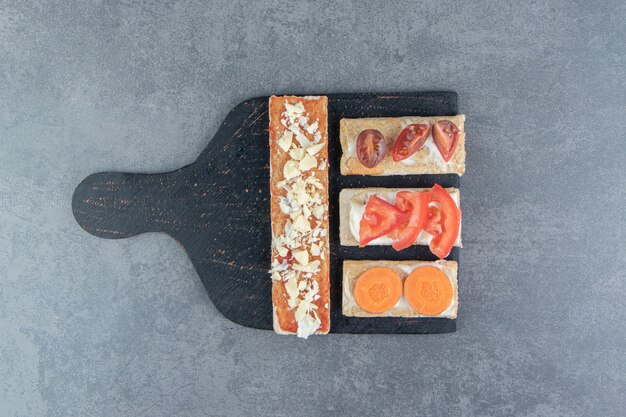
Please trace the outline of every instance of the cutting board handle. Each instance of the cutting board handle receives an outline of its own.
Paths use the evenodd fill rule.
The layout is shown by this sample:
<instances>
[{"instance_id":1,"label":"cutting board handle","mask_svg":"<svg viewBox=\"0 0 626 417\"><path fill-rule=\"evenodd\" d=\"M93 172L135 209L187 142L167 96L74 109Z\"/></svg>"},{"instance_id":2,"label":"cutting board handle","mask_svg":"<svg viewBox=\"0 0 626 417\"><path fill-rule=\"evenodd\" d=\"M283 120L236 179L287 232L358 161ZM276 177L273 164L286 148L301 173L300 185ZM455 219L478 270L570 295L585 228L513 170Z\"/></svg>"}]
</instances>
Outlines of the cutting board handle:
<instances>
[{"instance_id":1,"label":"cutting board handle","mask_svg":"<svg viewBox=\"0 0 626 417\"><path fill-rule=\"evenodd\" d=\"M72 207L75 218L81 227L91 234L102 238L115 239L121 239L148 232L163 232L167 233L175 227L172 223L173 197L186 187L185 181L180 181L184 176L185 167L172 172L156 174L139 174L108 172L96 173L87 177L77 186L72 199Z\"/></svg>"}]
</instances>

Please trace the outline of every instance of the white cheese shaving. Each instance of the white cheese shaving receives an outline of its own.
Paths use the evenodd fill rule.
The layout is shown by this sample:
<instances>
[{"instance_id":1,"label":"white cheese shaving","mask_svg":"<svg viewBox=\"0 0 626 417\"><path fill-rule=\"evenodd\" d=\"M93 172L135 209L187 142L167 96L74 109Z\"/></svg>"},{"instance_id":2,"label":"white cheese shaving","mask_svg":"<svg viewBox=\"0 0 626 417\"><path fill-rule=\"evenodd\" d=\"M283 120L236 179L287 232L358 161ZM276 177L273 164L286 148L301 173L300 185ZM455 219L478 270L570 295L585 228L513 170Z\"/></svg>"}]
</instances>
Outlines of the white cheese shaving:
<instances>
[{"instance_id":1,"label":"white cheese shaving","mask_svg":"<svg viewBox=\"0 0 626 417\"><path fill-rule=\"evenodd\" d=\"M290 298L297 298L299 294L299 292L297 286L297 281L295 277L295 276L291 278L285 283L285 289L287 293Z\"/></svg>"},{"instance_id":2,"label":"white cheese shaving","mask_svg":"<svg viewBox=\"0 0 626 417\"><path fill-rule=\"evenodd\" d=\"M306 149L310 146L311 146L312 142L304 135L298 125L293 124L288 127L288 129L294 134L296 139L301 146Z\"/></svg>"},{"instance_id":3,"label":"white cheese shaving","mask_svg":"<svg viewBox=\"0 0 626 417\"><path fill-rule=\"evenodd\" d=\"M285 271L287 270L289 265L288 264L286 261L281 262L283 263L279 263L276 261L275 260L272 264L272 269L270 269L269 273L280 272Z\"/></svg>"},{"instance_id":4,"label":"white cheese shaving","mask_svg":"<svg viewBox=\"0 0 626 417\"><path fill-rule=\"evenodd\" d=\"M310 169L317 167L317 161L315 157L307 154L299 163L299 167L300 171L306 172Z\"/></svg>"},{"instance_id":5,"label":"white cheese shaving","mask_svg":"<svg viewBox=\"0 0 626 417\"><path fill-rule=\"evenodd\" d=\"M291 270L287 270L283 275L283 281L287 281L293 278L293 279L297 279L297 276L296 271Z\"/></svg>"},{"instance_id":6,"label":"white cheese shaving","mask_svg":"<svg viewBox=\"0 0 626 417\"><path fill-rule=\"evenodd\" d=\"M286 257L288 253L288 250L283 246L277 246L276 248L278 252L281 257Z\"/></svg>"},{"instance_id":7,"label":"white cheese shaving","mask_svg":"<svg viewBox=\"0 0 626 417\"><path fill-rule=\"evenodd\" d=\"M295 320L299 322L303 320L309 309L308 308L309 302L301 301L300 302L296 311L294 315Z\"/></svg>"},{"instance_id":8,"label":"white cheese shaving","mask_svg":"<svg viewBox=\"0 0 626 417\"><path fill-rule=\"evenodd\" d=\"M285 179L289 180L290 179L294 178L300 175L299 163L296 161L291 160L287 162L286 162L284 166L283 172Z\"/></svg>"},{"instance_id":9,"label":"white cheese shaving","mask_svg":"<svg viewBox=\"0 0 626 417\"><path fill-rule=\"evenodd\" d=\"M312 213L318 220L321 220L323 218L324 214L324 209L322 205L317 205L313 208Z\"/></svg>"},{"instance_id":10,"label":"white cheese shaving","mask_svg":"<svg viewBox=\"0 0 626 417\"><path fill-rule=\"evenodd\" d=\"M319 259L314 261L310 262L306 266L300 265L293 265L292 267L294 270L309 273L318 273L320 270L319 265L320 267L320 263Z\"/></svg>"},{"instance_id":11,"label":"white cheese shaving","mask_svg":"<svg viewBox=\"0 0 626 417\"><path fill-rule=\"evenodd\" d=\"M296 219L293 224L293 229L296 231L301 232L305 232L310 230L310 224L308 220L302 215L299 215Z\"/></svg>"},{"instance_id":12,"label":"white cheese shaving","mask_svg":"<svg viewBox=\"0 0 626 417\"><path fill-rule=\"evenodd\" d=\"M295 186L292 191L292 197L299 206L307 205L310 200L310 196L307 192L306 188L306 184L301 181L293 185Z\"/></svg>"},{"instance_id":13,"label":"white cheese shaving","mask_svg":"<svg viewBox=\"0 0 626 417\"><path fill-rule=\"evenodd\" d=\"M295 251L292 253L294 258L303 266L307 266L309 263L309 255L306 249L298 251Z\"/></svg>"},{"instance_id":14,"label":"white cheese shaving","mask_svg":"<svg viewBox=\"0 0 626 417\"><path fill-rule=\"evenodd\" d=\"M306 151L309 155L313 156L317 154L321 150L322 150L325 144L326 143L318 143L320 144L313 145L307 148Z\"/></svg>"},{"instance_id":15,"label":"white cheese shaving","mask_svg":"<svg viewBox=\"0 0 626 417\"><path fill-rule=\"evenodd\" d=\"M298 161L302 160L305 155L305 150L302 148L293 148L289 153L290 157L294 160Z\"/></svg>"},{"instance_id":16,"label":"white cheese shaving","mask_svg":"<svg viewBox=\"0 0 626 417\"><path fill-rule=\"evenodd\" d=\"M318 179L313 176L306 178L306 183L309 184L313 185L316 188L320 190L321 190L324 188L322 184Z\"/></svg>"},{"instance_id":17,"label":"white cheese shaving","mask_svg":"<svg viewBox=\"0 0 626 417\"><path fill-rule=\"evenodd\" d=\"M305 110L303 105L300 101L294 105L285 102L285 107L287 116L291 118L296 117L302 114Z\"/></svg>"},{"instance_id":18,"label":"white cheese shaving","mask_svg":"<svg viewBox=\"0 0 626 417\"><path fill-rule=\"evenodd\" d=\"M312 334L314 334L317 329L321 326L321 321L316 317L309 315L305 315L301 321L298 321L298 329L297 336L306 339Z\"/></svg>"},{"instance_id":19,"label":"white cheese shaving","mask_svg":"<svg viewBox=\"0 0 626 417\"><path fill-rule=\"evenodd\" d=\"M300 299L298 298L289 298L288 301L288 307L291 309L297 307L300 301Z\"/></svg>"},{"instance_id":20,"label":"white cheese shaving","mask_svg":"<svg viewBox=\"0 0 626 417\"><path fill-rule=\"evenodd\" d=\"M291 209L290 210L290 206L282 202L280 202L279 205L280 208L282 213L285 214L289 214Z\"/></svg>"},{"instance_id":21,"label":"white cheese shaving","mask_svg":"<svg viewBox=\"0 0 626 417\"><path fill-rule=\"evenodd\" d=\"M293 138L293 133L289 131L286 130L283 134L281 138L277 141L278 146L286 152L288 151L291 146Z\"/></svg>"},{"instance_id":22,"label":"white cheese shaving","mask_svg":"<svg viewBox=\"0 0 626 417\"><path fill-rule=\"evenodd\" d=\"M318 127L318 121L315 121L315 122L311 124L307 127L306 128L307 133L312 134L317 131Z\"/></svg>"}]
</instances>

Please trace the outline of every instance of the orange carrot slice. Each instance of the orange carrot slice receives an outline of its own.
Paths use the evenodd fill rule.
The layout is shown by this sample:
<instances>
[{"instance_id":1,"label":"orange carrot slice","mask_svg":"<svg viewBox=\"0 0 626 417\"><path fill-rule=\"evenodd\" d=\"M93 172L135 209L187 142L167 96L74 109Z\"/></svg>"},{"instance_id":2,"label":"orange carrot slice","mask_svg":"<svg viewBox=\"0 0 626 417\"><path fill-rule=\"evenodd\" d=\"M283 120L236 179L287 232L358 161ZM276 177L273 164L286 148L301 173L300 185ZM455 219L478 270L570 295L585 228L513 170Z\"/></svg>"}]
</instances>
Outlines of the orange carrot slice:
<instances>
[{"instance_id":1,"label":"orange carrot slice","mask_svg":"<svg viewBox=\"0 0 626 417\"><path fill-rule=\"evenodd\" d=\"M438 268L433 266L418 267L405 279L404 286L404 296L413 309L419 314L429 316L435 316L440 314L446 310L451 304L453 297L453 289L450 280L446 274Z\"/></svg>"},{"instance_id":2,"label":"orange carrot slice","mask_svg":"<svg viewBox=\"0 0 626 417\"><path fill-rule=\"evenodd\" d=\"M375 314L385 312L395 305L401 297L402 293L402 281L398 274L389 268L377 267L367 271L358 277L355 283L353 292L355 300L360 307L367 312Z\"/></svg>"}]
</instances>

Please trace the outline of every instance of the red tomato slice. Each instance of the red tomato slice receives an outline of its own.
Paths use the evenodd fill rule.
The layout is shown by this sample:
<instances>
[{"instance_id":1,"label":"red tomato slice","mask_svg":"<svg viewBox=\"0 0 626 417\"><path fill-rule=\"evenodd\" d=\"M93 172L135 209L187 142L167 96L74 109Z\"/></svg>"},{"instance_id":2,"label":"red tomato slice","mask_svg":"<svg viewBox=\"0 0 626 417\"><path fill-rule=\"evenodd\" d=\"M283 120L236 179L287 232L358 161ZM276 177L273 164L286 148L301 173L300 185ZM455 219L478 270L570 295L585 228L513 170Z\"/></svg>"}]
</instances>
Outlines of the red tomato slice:
<instances>
[{"instance_id":1,"label":"red tomato slice","mask_svg":"<svg viewBox=\"0 0 626 417\"><path fill-rule=\"evenodd\" d=\"M434 206L428 207L428 219L427 224L425 230L430 234L434 236L441 234L443 229L441 220L442 218L441 214L441 210L437 206L433 205Z\"/></svg>"},{"instance_id":2,"label":"red tomato slice","mask_svg":"<svg viewBox=\"0 0 626 417\"><path fill-rule=\"evenodd\" d=\"M457 145L460 132L456 125L450 121L446 120L442 120L434 124L432 129L433 135L433 139L444 161L448 162L454 153Z\"/></svg>"},{"instance_id":3,"label":"red tomato slice","mask_svg":"<svg viewBox=\"0 0 626 417\"><path fill-rule=\"evenodd\" d=\"M405 213L407 213L409 217L407 221L397 226L392 232L390 236L394 241L392 245L395 250L399 251L412 245L415 241L420 233L424 228L428 219L428 214L429 192L420 193L422 192L401 191L396 194L396 207Z\"/></svg>"},{"instance_id":4,"label":"red tomato slice","mask_svg":"<svg viewBox=\"0 0 626 417\"><path fill-rule=\"evenodd\" d=\"M429 215L429 221L425 229L434 236L429 245L431 252L441 259L448 256L453 247L459 232L461 220L461 211L447 191L437 184L430 190Z\"/></svg>"},{"instance_id":5,"label":"red tomato slice","mask_svg":"<svg viewBox=\"0 0 626 417\"><path fill-rule=\"evenodd\" d=\"M412 124L407 126L401 131L396 140L393 147L392 156L393 160L397 162L406 159L422 148L429 135L430 127L428 124Z\"/></svg>"},{"instance_id":6,"label":"red tomato slice","mask_svg":"<svg viewBox=\"0 0 626 417\"><path fill-rule=\"evenodd\" d=\"M359 245L363 247L373 240L387 234L406 219L406 215L400 210L393 205L375 195L370 197L367 204L362 218L360 222Z\"/></svg>"}]
</instances>

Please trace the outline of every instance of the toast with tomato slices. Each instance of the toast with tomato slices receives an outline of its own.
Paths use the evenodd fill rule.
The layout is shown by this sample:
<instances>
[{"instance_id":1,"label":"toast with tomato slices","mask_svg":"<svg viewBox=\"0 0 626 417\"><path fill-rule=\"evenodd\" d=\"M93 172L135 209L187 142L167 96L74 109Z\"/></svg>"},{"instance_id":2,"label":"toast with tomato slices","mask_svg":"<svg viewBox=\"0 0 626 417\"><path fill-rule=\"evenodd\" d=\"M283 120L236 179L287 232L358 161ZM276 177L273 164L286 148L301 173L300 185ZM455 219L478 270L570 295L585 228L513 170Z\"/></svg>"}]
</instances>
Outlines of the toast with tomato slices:
<instances>
[{"instance_id":1,"label":"toast with tomato slices","mask_svg":"<svg viewBox=\"0 0 626 417\"><path fill-rule=\"evenodd\" d=\"M327 97L297 97L293 96L279 97L272 96L269 101L270 190L271 223L272 233L271 270L274 331L281 334L295 334L306 339L311 334L327 334L330 328L330 282L329 278L330 262L328 228L328 144L327 121Z\"/></svg>"},{"instance_id":2,"label":"toast with tomato slices","mask_svg":"<svg viewBox=\"0 0 626 417\"><path fill-rule=\"evenodd\" d=\"M342 315L353 317L403 317L407 318L428 317L442 317L452 319L457 318L458 304L458 286L457 282L458 268L458 263L454 261L440 260L432 262L428 261L399 261L345 260L343 264L343 274ZM365 310L357 303L354 292L355 284L358 278L365 272L374 268L389 268L397 274L404 284L406 277L418 267L433 266L439 269L449 278L452 288L452 298L450 303L441 313L428 316L417 312L406 299L406 292L394 306L383 312L372 313Z\"/></svg>"},{"instance_id":3,"label":"toast with tomato slices","mask_svg":"<svg viewBox=\"0 0 626 417\"><path fill-rule=\"evenodd\" d=\"M378 196L389 203L394 204L397 193L402 191L425 192L429 192L429 188L392 189L388 188L361 188L359 189L345 189L341 190L339 198L340 206L340 244L344 246L359 246L359 242L360 222L365 211L365 208L371 196ZM428 245L433 237L424 230L417 237L412 245ZM370 241L366 246L389 246L393 243L391 238L386 236ZM453 200L458 208L460 207L460 191L456 188L447 188L445 189ZM458 233L454 242L454 246L458 247L462 247L461 234L461 228L459 224Z\"/></svg>"},{"instance_id":4,"label":"toast with tomato slices","mask_svg":"<svg viewBox=\"0 0 626 417\"><path fill-rule=\"evenodd\" d=\"M340 168L342 175L368 175L375 176L454 173L462 176L465 171L465 115L452 116L379 118L340 119L340 138L342 153ZM359 135L365 131L377 131L378 138L383 137L386 143L386 153L377 142L366 146L356 146ZM410 125L427 125L429 129L421 136L410 130ZM403 142L396 144L397 138L405 138ZM411 137L416 138L412 146ZM445 131L451 136L446 137ZM435 125L439 126L435 132Z\"/></svg>"}]
</instances>

